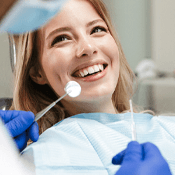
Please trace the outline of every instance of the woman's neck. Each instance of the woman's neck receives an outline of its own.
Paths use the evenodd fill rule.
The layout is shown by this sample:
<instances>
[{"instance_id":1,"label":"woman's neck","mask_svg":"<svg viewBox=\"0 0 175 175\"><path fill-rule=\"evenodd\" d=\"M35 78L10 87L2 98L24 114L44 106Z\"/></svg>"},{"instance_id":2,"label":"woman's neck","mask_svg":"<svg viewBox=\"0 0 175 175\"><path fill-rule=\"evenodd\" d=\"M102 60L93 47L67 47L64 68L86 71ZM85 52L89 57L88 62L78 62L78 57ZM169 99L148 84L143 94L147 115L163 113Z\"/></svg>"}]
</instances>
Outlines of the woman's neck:
<instances>
[{"instance_id":1,"label":"woman's neck","mask_svg":"<svg viewBox=\"0 0 175 175\"><path fill-rule=\"evenodd\" d=\"M104 100L96 101L92 100L94 101L82 102L77 102L77 101L73 103L72 104L72 100L71 102L63 101L62 102L64 106L70 115L70 116L82 113L98 113L96 112L103 113L109 113L114 114L118 113L118 112L114 105L113 104L112 100Z\"/></svg>"}]
</instances>

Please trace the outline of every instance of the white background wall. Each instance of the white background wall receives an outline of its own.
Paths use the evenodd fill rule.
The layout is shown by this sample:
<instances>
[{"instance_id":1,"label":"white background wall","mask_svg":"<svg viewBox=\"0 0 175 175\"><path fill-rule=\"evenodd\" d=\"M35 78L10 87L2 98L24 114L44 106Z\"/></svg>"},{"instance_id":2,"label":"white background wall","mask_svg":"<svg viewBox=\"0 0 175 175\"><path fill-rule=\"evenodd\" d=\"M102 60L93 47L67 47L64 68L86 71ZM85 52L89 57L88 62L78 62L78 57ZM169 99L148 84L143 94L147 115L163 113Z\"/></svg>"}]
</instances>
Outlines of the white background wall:
<instances>
[{"instance_id":1,"label":"white background wall","mask_svg":"<svg viewBox=\"0 0 175 175\"><path fill-rule=\"evenodd\" d=\"M5 97L12 97L13 87L13 76L10 63L9 45L8 37L7 34L0 34L0 98Z\"/></svg>"},{"instance_id":2,"label":"white background wall","mask_svg":"<svg viewBox=\"0 0 175 175\"><path fill-rule=\"evenodd\" d=\"M154 59L159 70L160 70L172 73L175 69L175 0L151 0L152 4L151 8L152 14L152 19L151 23L152 25L151 29L152 33L152 59ZM155 102L155 106L158 112L171 112L175 113L175 86L170 84L169 83L165 81L161 86L155 86L153 91ZM175 82L175 77L174 80Z\"/></svg>"},{"instance_id":3,"label":"white background wall","mask_svg":"<svg viewBox=\"0 0 175 175\"><path fill-rule=\"evenodd\" d=\"M151 8L152 8L152 42L153 40L152 49L152 57L156 62L156 63L161 70L168 71L172 72L175 68L175 1L173 0L165 0L167 1L161 0L153 0Z\"/></svg>"}]
</instances>

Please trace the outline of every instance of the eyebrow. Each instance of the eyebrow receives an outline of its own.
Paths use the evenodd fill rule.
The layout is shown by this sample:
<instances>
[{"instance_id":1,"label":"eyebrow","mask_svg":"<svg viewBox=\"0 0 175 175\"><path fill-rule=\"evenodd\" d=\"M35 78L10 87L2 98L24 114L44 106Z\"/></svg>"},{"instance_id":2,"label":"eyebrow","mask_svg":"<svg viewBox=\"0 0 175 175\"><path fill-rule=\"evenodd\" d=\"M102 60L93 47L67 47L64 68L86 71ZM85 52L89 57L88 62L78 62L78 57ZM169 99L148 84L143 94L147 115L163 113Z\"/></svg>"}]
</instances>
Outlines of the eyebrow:
<instances>
[{"instance_id":1,"label":"eyebrow","mask_svg":"<svg viewBox=\"0 0 175 175\"><path fill-rule=\"evenodd\" d=\"M88 23L86 26L87 27L91 26L99 22L103 22L103 23L105 22L101 19L96 19L98 20L94 20Z\"/></svg>"},{"instance_id":2,"label":"eyebrow","mask_svg":"<svg viewBox=\"0 0 175 175\"><path fill-rule=\"evenodd\" d=\"M46 39L50 38L50 37L56 33L64 31L70 31L72 29L68 27L60 27L62 28L58 28L53 31L48 35Z\"/></svg>"},{"instance_id":3,"label":"eyebrow","mask_svg":"<svg viewBox=\"0 0 175 175\"><path fill-rule=\"evenodd\" d=\"M65 31L69 31L73 30L69 27L60 27L62 28L58 28L53 31L47 36L46 40L56 33ZM89 27L99 22L103 22L103 23L105 22L101 19L96 19L98 20L94 20L86 24L86 27Z\"/></svg>"}]
</instances>

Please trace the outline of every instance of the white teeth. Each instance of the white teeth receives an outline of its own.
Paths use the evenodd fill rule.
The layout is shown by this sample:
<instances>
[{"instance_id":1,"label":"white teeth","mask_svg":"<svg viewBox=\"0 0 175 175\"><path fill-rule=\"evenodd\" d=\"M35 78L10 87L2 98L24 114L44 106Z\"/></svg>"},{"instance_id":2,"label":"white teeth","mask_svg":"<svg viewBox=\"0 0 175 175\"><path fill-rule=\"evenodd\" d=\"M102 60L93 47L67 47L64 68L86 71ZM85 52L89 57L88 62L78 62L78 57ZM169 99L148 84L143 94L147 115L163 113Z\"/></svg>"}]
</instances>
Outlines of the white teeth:
<instances>
[{"instance_id":1,"label":"white teeth","mask_svg":"<svg viewBox=\"0 0 175 175\"><path fill-rule=\"evenodd\" d=\"M98 72L100 70L98 66L96 65L93 66L95 72Z\"/></svg>"},{"instance_id":2,"label":"white teeth","mask_svg":"<svg viewBox=\"0 0 175 175\"><path fill-rule=\"evenodd\" d=\"M79 77L84 77L89 74L94 74L92 73L99 72L100 70L103 71L104 69L104 68L102 64L98 64L98 65L91 66L82 70L79 71Z\"/></svg>"},{"instance_id":3,"label":"white teeth","mask_svg":"<svg viewBox=\"0 0 175 175\"><path fill-rule=\"evenodd\" d=\"M103 65L100 64L98 65L100 70L103 71L104 69Z\"/></svg>"},{"instance_id":4,"label":"white teeth","mask_svg":"<svg viewBox=\"0 0 175 175\"><path fill-rule=\"evenodd\" d=\"M94 73L94 71L93 67L88 67L88 71L90 74Z\"/></svg>"},{"instance_id":5,"label":"white teeth","mask_svg":"<svg viewBox=\"0 0 175 175\"><path fill-rule=\"evenodd\" d=\"M82 71L84 72L84 76L83 77L87 75L88 73L89 72L85 69Z\"/></svg>"},{"instance_id":6,"label":"white teeth","mask_svg":"<svg viewBox=\"0 0 175 175\"><path fill-rule=\"evenodd\" d=\"M80 73L81 77L84 77L85 76L83 72L81 70Z\"/></svg>"}]
</instances>

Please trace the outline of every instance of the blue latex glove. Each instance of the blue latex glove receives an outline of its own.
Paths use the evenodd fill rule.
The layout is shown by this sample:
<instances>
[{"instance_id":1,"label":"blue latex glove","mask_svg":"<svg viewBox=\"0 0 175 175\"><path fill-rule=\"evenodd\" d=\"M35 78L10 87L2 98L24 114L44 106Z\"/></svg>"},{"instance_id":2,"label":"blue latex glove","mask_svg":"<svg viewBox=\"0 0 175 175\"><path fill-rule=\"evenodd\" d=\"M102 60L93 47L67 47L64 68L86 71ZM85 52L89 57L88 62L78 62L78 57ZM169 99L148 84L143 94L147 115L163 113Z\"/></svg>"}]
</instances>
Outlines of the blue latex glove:
<instances>
[{"instance_id":1,"label":"blue latex glove","mask_svg":"<svg viewBox=\"0 0 175 175\"><path fill-rule=\"evenodd\" d=\"M171 175L171 173L168 164L163 157L160 152L158 148L153 144L148 142L148 143L141 144L137 143L139 142L133 141L129 143L127 149L126 149L115 156L113 157L112 162L113 164L117 165L121 165L120 169L117 171L115 175Z\"/></svg>"},{"instance_id":2,"label":"blue latex glove","mask_svg":"<svg viewBox=\"0 0 175 175\"><path fill-rule=\"evenodd\" d=\"M62 8L64 5L68 0L24 0L18 0L8 12L1 22L0 25L0 32L6 32L16 34L25 33L32 30L35 30L47 23L47 22L59 12L60 12Z\"/></svg>"},{"instance_id":3,"label":"blue latex glove","mask_svg":"<svg viewBox=\"0 0 175 175\"><path fill-rule=\"evenodd\" d=\"M20 111L11 111L13 110L6 111L0 110L0 116L4 122L6 127L9 131L15 142L19 150L22 151L27 145L27 141L30 139L35 142L38 140L39 136L39 128L37 122L34 122L35 117L33 113L32 112Z\"/></svg>"}]
</instances>

